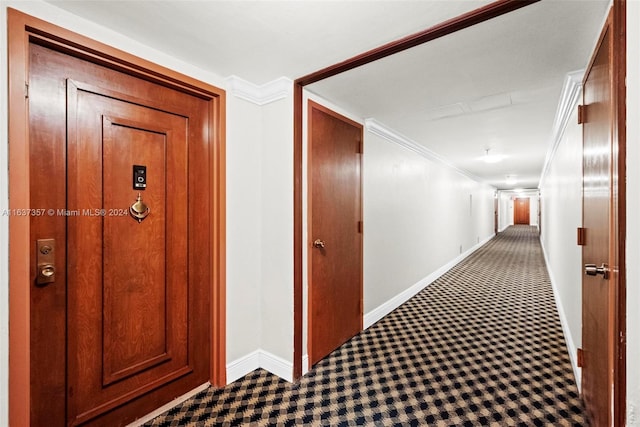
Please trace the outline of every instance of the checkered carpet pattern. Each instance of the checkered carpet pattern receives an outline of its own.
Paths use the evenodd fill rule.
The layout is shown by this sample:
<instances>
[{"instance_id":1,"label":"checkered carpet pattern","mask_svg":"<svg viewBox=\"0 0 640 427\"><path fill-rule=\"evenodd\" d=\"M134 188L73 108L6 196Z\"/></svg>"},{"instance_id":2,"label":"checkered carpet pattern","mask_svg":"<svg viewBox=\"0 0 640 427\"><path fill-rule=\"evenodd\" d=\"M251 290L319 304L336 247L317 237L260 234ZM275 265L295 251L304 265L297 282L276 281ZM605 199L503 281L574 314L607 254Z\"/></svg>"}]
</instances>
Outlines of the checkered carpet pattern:
<instances>
[{"instance_id":1,"label":"checkered carpet pattern","mask_svg":"<svg viewBox=\"0 0 640 427\"><path fill-rule=\"evenodd\" d=\"M296 426L300 425L341 426L583 426L588 424L575 382L537 232L532 226L511 226L387 316L340 347L319 363L296 384L291 384L261 369L255 371L222 389L210 388L151 421L147 426Z\"/></svg>"}]
</instances>

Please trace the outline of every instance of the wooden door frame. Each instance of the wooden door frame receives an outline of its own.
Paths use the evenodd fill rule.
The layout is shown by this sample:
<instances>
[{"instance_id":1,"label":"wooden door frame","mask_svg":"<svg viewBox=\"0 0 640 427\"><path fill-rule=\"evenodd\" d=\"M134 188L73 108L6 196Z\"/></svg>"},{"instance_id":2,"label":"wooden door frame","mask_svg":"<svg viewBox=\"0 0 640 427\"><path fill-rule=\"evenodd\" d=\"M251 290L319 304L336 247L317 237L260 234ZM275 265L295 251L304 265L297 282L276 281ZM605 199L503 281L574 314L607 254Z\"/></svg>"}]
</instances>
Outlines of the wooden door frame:
<instances>
[{"instance_id":1,"label":"wooden door frame","mask_svg":"<svg viewBox=\"0 0 640 427\"><path fill-rule=\"evenodd\" d=\"M626 31L627 0L613 0L613 45L614 87L612 93L614 97L614 130L613 139L617 146L614 150L614 182L616 187L612 202L615 207L615 221L617 221L617 229L615 234L616 264L609 265L618 265L617 284L618 296L615 307L615 314L616 330L618 338L615 355L617 360L614 376L614 392L615 396L614 423L618 426L624 426L626 418L626 323L627 319L626 314L626 235L627 231L626 204L626 90L627 59L626 48Z\"/></svg>"},{"instance_id":2,"label":"wooden door frame","mask_svg":"<svg viewBox=\"0 0 640 427\"><path fill-rule=\"evenodd\" d=\"M224 386L226 382L225 293L226 269L226 213L225 152L226 94L223 90L65 29L8 7L7 12L8 25L9 139L9 210L30 208L28 104L25 100L29 69L29 45L32 39L42 40L55 49L136 77L199 97L210 102L209 118L213 132L209 132L210 174L212 185L211 203L212 231L210 252L211 258L211 355L210 380L213 385ZM30 425L30 272L29 261L33 251L30 235L30 217L10 215L9 221L9 425Z\"/></svg>"}]
</instances>

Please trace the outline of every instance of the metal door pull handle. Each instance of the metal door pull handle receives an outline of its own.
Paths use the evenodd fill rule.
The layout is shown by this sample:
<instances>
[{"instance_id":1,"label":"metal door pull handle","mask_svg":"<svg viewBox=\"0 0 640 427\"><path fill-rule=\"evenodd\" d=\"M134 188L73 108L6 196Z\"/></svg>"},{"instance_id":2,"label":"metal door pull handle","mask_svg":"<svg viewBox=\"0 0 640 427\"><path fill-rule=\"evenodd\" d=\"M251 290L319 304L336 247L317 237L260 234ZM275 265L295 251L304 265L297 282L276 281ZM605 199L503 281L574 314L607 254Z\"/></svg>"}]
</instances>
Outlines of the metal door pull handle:
<instances>
[{"instance_id":1,"label":"metal door pull handle","mask_svg":"<svg viewBox=\"0 0 640 427\"><path fill-rule=\"evenodd\" d=\"M602 266L598 267L594 264L585 264L585 273L590 276L602 275L605 279L608 279L609 275L609 269L607 265L603 263Z\"/></svg>"},{"instance_id":2,"label":"metal door pull handle","mask_svg":"<svg viewBox=\"0 0 640 427\"><path fill-rule=\"evenodd\" d=\"M313 246L316 248L325 248L325 243L324 241L320 239L316 239L313 243Z\"/></svg>"}]
</instances>

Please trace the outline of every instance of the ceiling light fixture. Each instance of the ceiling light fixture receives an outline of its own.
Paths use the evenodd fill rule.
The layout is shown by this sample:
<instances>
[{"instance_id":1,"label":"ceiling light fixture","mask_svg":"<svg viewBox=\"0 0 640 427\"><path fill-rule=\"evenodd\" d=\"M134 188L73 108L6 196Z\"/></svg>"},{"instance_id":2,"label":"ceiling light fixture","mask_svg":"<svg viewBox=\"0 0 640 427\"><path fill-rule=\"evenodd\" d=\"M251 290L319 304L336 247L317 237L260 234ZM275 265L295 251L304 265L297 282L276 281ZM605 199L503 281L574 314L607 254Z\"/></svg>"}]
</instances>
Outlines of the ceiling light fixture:
<instances>
[{"instance_id":1,"label":"ceiling light fixture","mask_svg":"<svg viewBox=\"0 0 640 427\"><path fill-rule=\"evenodd\" d=\"M486 149L485 150L485 156L482 157L482 160L486 163L496 163L502 161L507 156L501 155L493 155L489 154L490 149L488 148Z\"/></svg>"}]
</instances>

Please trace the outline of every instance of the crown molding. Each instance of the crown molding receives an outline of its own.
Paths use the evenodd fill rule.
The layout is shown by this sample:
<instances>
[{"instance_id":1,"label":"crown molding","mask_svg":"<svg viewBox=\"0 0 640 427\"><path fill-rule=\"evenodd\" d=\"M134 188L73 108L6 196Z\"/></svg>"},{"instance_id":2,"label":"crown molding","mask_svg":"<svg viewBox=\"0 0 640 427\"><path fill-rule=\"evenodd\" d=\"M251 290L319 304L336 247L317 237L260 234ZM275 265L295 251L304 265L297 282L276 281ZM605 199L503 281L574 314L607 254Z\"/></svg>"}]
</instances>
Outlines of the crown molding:
<instances>
[{"instance_id":1,"label":"crown molding","mask_svg":"<svg viewBox=\"0 0 640 427\"><path fill-rule=\"evenodd\" d=\"M281 77L265 84L261 85L257 85L234 75L225 79L228 91L235 96L253 103L257 105L262 106L287 97L292 93L293 87L293 81L285 77Z\"/></svg>"},{"instance_id":2,"label":"crown molding","mask_svg":"<svg viewBox=\"0 0 640 427\"><path fill-rule=\"evenodd\" d=\"M585 70L579 70L566 74L563 87L558 105L550 139L550 143L540 177L539 188L541 188L549 168L561 141L571 116L575 109L579 101L582 88L582 81Z\"/></svg>"},{"instance_id":3,"label":"crown molding","mask_svg":"<svg viewBox=\"0 0 640 427\"><path fill-rule=\"evenodd\" d=\"M436 163L440 164L457 172L479 183L486 184L484 180L463 169L459 168L454 165L444 157L434 152L420 144L388 127L372 118L365 119L365 126L366 130L390 142L397 144L418 154Z\"/></svg>"}]
</instances>

